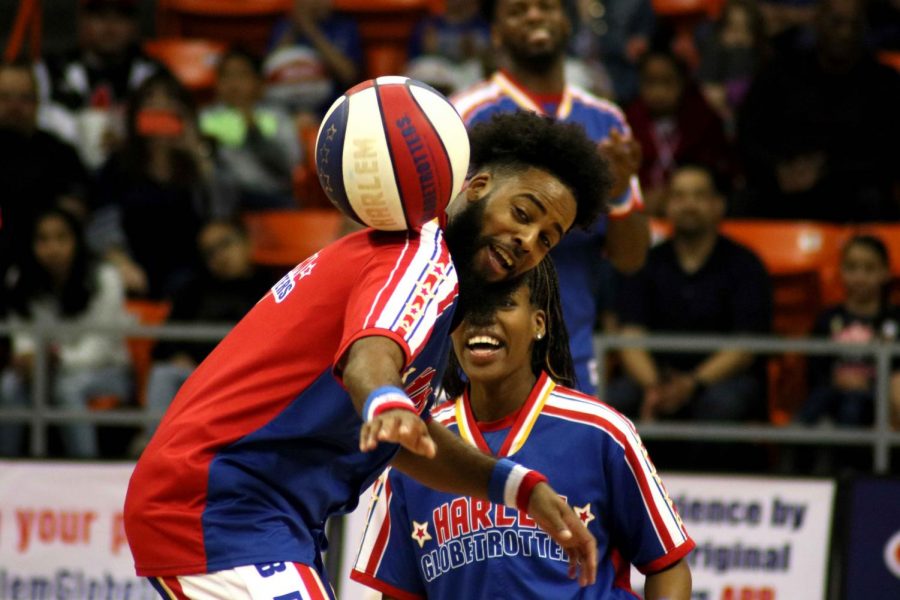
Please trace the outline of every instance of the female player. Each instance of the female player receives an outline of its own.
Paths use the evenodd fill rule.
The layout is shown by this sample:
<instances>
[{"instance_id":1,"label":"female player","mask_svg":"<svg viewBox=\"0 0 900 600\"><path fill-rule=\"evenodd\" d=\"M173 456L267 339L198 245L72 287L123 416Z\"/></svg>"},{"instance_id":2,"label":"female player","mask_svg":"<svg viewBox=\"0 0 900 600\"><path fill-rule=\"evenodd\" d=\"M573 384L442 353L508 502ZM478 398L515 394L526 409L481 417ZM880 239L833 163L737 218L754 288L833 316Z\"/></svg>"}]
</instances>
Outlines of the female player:
<instances>
[{"instance_id":1,"label":"female player","mask_svg":"<svg viewBox=\"0 0 900 600\"><path fill-rule=\"evenodd\" d=\"M434 491L391 469L376 484L376 496L352 578L396 599L509 598L634 598L629 582L630 563L647 574L646 599L689 599L692 579L684 557L695 545L686 533L631 422L606 404L573 390L573 368L561 311L556 276L550 261L544 260L540 266L470 311L452 336L454 351L444 388L453 399L434 408L431 415L470 443L502 460L507 456L528 467L552 473L556 491L564 495L598 541L599 563L596 584L582 589L567 577L566 555L525 514L483 501Z\"/></svg>"}]
</instances>

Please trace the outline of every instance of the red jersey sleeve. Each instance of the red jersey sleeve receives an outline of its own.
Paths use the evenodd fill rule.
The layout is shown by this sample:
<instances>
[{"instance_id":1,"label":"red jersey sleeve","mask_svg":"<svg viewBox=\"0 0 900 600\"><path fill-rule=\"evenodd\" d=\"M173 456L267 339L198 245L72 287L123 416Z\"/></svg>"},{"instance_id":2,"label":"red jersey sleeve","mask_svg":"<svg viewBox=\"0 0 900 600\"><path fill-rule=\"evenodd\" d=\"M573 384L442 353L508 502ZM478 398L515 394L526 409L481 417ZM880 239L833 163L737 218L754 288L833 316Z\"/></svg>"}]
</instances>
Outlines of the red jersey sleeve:
<instances>
[{"instance_id":1,"label":"red jersey sleeve","mask_svg":"<svg viewBox=\"0 0 900 600\"><path fill-rule=\"evenodd\" d=\"M443 238L443 231L432 221L419 232L410 232L402 243L394 242L373 248L373 253L354 288L346 306L343 335L335 359L335 373L339 375L344 356L352 343L360 338L373 335L388 337L396 342L404 352L404 368L413 361L428 339L438 319L452 307L458 291L456 272Z\"/></svg>"}]
</instances>

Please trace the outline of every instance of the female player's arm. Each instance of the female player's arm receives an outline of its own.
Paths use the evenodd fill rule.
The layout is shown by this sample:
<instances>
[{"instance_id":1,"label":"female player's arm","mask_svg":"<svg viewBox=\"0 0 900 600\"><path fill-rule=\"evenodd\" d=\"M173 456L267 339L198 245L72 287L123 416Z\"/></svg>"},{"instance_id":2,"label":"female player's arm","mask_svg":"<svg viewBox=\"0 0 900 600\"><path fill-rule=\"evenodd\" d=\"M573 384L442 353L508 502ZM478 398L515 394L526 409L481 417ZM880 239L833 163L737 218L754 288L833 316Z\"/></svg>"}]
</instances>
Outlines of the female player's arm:
<instances>
[{"instance_id":1,"label":"female player's arm","mask_svg":"<svg viewBox=\"0 0 900 600\"><path fill-rule=\"evenodd\" d=\"M690 600L691 596L692 583L691 572L686 562L683 558L670 567L662 571L647 575L644 592L646 600Z\"/></svg>"}]
</instances>

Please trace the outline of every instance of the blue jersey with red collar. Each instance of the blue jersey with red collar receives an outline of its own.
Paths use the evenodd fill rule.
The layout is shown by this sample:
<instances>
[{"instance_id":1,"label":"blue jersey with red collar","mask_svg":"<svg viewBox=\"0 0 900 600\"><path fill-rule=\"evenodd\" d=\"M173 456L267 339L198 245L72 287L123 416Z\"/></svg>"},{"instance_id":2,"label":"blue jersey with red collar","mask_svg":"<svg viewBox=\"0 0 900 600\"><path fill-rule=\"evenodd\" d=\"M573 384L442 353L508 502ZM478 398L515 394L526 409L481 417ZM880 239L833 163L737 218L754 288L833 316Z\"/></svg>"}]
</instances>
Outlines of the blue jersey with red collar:
<instances>
[{"instance_id":1,"label":"blue jersey with red collar","mask_svg":"<svg viewBox=\"0 0 900 600\"><path fill-rule=\"evenodd\" d=\"M606 227L606 219L600 219L587 231L571 230L551 252L559 278L564 317L570 336L570 347L575 365L579 390L595 395L597 379L593 345L593 332L602 295L602 273L599 269ZM535 96L502 71L498 71L489 79L455 95L451 100L468 127L490 120L493 115L521 110L525 110L552 117L559 121L581 124L590 139L599 143L608 138L613 130L630 136L630 130L622 110L613 103L599 98L576 86L566 85L558 102L549 102ZM632 210L640 210L643 204L637 178L633 177L629 190L616 202L631 207L627 210L616 217L626 216Z\"/></svg>"},{"instance_id":2,"label":"blue jersey with red collar","mask_svg":"<svg viewBox=\"0 0 900 600\"><path fill-rule=\"evenodd\" d=\"M396 445L381 445L370 454L358 451L360 419L340 381L342 356L356 339L374 334L395 340L405 352L404 385L421 414L432 403L431 381L439 381L449 347L449 330L457 293L456 272L437 222L431 222L418 233L386 233L367 230L340 239L294 268L245 316L184 384L138 463L130 481L125 508L125 527L139 575L153 576L207 573L243 565L280 561L315 564L325 544L323 529L328 516L354 509L361 491L368 487L397 451Z\"/></svg>"},{"instance_id":3,"label":"blue jersey with red collar","mask_svg":"<svg viewBox=\"0 0 900 600\"><path fill-rule=\"evenodd\" d=\"M379 479L352 578L402 600L415 599L444 600L490 598L564 598L597 599L636 598L629 585L630 563L646 573L661 571L686 555L695 545L688 536L630 420L595 398L558 385L543 373L521 410L502 423L477 424L466 396L434 408L433 417L483 451L512 460L547 474L554 489L564 496L597 540L600 559L596 584L584 589L568 577L565 552L524 513L481 500L456 496L432 490L393 469Z\"/></svg>"}]
</instances>

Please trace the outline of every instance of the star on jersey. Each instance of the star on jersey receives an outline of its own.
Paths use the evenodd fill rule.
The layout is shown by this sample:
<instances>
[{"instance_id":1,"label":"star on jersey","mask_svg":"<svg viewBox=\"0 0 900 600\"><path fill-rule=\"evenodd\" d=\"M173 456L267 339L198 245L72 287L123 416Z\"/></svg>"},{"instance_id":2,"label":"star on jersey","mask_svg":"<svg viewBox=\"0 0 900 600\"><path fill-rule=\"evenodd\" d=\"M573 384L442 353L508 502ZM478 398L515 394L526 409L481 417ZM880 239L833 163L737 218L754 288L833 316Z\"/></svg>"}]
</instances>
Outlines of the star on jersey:
<instances>
[{"instance_id":1,"label":"star on jersey","mask_svg":"<svg viewBox=\"0 0 900 600\"><path fill-rule=\"evenodd\" d=\"M428 532L428 522L420 523L413 520L412 522L413 526L413 530L411 537L419 544L420 548L423 548L426 541L432 540L432 536Z\"/></svg>"},{"instance_id":2,"label":"star on jersey","mask_svg":"<svg viewBox=\"0 0 900 600\"><path fill-rule=\"evenodd\" d=\"M576 505L573 509L577 516L586 527L589 523L596 518L591 511L591 506L589 502L582 507L577 507Z\"/></svg>"}]
</instances>

